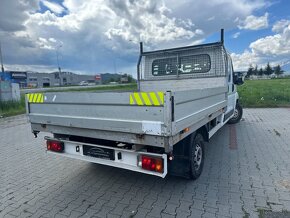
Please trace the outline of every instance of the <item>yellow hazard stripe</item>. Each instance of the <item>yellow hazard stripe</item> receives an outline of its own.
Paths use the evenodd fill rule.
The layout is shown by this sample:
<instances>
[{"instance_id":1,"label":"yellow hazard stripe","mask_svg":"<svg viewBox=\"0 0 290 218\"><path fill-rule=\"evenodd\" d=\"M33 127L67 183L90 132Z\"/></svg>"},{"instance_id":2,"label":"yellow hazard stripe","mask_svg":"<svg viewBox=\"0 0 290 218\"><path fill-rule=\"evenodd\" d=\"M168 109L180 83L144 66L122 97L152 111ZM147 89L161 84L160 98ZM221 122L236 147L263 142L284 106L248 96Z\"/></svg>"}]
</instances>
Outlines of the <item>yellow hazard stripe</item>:
<instances>
[{"instance_id":1,"label":"yellow hazard stripe","mask_svg":"<svg viewBox=\"0 0 290 218\"><path fill-rule=\"evenodd\" d=\"M139 93L133 93L134 98L136 101L137 105L143 105L143 103L141 99L141 95L140 97Z\"/></svg>"},{"instance_id":2,"label":"yellow hazard stripe","mask_svg":"<svg viewBox=\"0 0 290 218\"><path fill-rule=\"evenodd\" d=\"M162 92L158 92L158 95L161 101L162 106L164 103L164 93Z\"/></svg>"},{"instance_id":3,"label":"yellow hazard stripe","mask_svg":"<svg viewBox=\"0 0 290 218\"><path fill-rule=\"evenodd\" d=\"M38 94L37 99L37 103L39 103L41 99L41 94Z\"/></svg>"},{"instance_id":4,"label":"yellow hazard stripe","mask_svg":"<svg viewBox=\"0 0 290 218\"><path fill-rule=\"evenodd\" d=\"M27 98L29 103L43 103L44 101L44 95L41 93L33 93L29 94L26 94Z\"/></svg>"},{"instance_id":5,"label":"yellow hazard stripe","mask_svg":"<svg viewBox=\"0 0 290 218\"><path fill-rule=\"evenodd\" d=\"M160 104L156 95L157 94L153 92L149 92L150 97L153 103L153 105L157 106L161 105Z\"/></svg>"},{"instance_id":6,"label":"yellow hazard stripe","mask_svg":"<svg viewBox=\"0 0 290 218\"><path fill-rule=\"evenodd\" d=\"M132 95L130 95L130 102L131 106L133 104L135 104L135 102Z\"/></svg>"},{"instance_id":7,"label":"yellow hazard stripe","mask_svg":"<svg viewBox=\"0 0 290 218\"><path fill-rule=\"evenodd\" d=\"M33 98L33 102L35 102L36 104L37 100L37 95L39 94L35 93Z\"/></svg>"},{"instance_id":8,"label":"yellow hazard stripe","mask_svg":"<svg viewBox=\"0 0 290 218\"><path fill-rule=\"evenodd\" d=\"M141 92L142 99L144 100L145 105L147 105L151 106L152 104L147 93L145 92Z\"/></svg>"},{"instance_id":9,"label":"yellow hazard stripe","mask_svg":"<svg viewBox=\"0 0 290 218\"><path fill-rule=\"evenodd\" d=\"M28 94L29 103L30 102L34 101L33 100L33 94Z\"/></svg>"},{"instance_id":10,"label":"yellow hazard stripe","mask_svg":"<svg viewBox=\"0 0 290 218\"><path fill-rule=\"evenodd\" d=\"M135 92L131 94L130 95L130 99L129 101L130 105L147 106L159 106L164 104L164 93L162 92Z\"/></svg>"}]
</instances>

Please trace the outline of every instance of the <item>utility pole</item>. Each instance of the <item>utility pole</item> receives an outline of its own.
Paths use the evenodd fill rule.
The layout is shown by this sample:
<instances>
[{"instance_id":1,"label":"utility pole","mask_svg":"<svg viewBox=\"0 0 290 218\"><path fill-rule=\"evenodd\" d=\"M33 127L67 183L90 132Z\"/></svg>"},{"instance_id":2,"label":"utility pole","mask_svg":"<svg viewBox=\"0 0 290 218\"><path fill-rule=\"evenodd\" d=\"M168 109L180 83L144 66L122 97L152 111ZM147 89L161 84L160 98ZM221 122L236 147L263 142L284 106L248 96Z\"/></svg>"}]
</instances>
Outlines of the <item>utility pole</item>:
<instances>
[{"instance_id":1,"label":"utility pole","mask_svg":"<svg viewBox=\"0 0 290 218\"><path fill-rule=\"evenodd\" d=\"M4 72L3 59L2 55L1 42L0 40L0 54L1 64L1 68L3 74Z\"/></svg>"}]
</instances>

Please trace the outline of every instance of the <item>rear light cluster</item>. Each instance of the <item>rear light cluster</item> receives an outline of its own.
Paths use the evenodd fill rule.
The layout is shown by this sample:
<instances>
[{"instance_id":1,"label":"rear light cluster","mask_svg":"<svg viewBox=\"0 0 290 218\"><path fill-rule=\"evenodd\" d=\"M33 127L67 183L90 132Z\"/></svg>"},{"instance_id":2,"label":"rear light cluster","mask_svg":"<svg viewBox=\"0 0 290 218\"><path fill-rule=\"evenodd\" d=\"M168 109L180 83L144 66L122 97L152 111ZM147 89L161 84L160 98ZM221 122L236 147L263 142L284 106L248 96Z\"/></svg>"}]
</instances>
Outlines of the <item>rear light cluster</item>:
<instances>
[{"instance_id":1,"label":"rear light cluster","mask_svg":"<svg viewBox=\"0 0 290 218\"><path fill-rule=\"evenodd\" d=\"M139 157L138 166L143 168L143 169L157 172L162 173L163 173L164 168L163 163L163 159L161 158L148 156L144 155L140 155Z\"/></svg>"},{"instance_id":2,"label":"rear light cluster","mask_svg":"<svg viewBox=\"0 0 290 218\"><path fill-rule=\"evenodd\" d=\"M63 152L64 150L64 144L63 142L57 141L47 140L47 150L57 152Z\"/></svg>"}]
</instances>

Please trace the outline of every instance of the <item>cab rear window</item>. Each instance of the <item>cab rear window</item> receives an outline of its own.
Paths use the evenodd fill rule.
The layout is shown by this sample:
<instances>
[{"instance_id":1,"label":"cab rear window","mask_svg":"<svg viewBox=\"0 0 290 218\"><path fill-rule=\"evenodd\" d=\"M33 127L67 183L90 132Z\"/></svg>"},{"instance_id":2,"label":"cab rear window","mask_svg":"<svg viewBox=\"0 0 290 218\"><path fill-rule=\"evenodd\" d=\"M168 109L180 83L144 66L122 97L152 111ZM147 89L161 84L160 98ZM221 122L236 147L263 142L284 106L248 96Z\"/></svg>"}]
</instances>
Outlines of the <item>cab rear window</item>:
<instances>
[{"instance_id":1,"label":"cab rear window","mask_svg":"<svg viewBox=\"0 0 290 218\"><path fill-rule=\"evenodd\" d=\"M206 54L201 54L199 55L193 55L170 58L158 59L154 60L152 64L152 75L157 76L169 75L173 75L180 74L189 74L202 73L206 73L210 71L211 67L211 63L210 56Z\"/></svg>"},{"instance_id":2,"label":"cab rear window","mask_svg":"<svg viewBox=\"0 0 290 218\"><path fill-rule=\"evenodd\" d=\"M177 72L177 67L178 61L177 63L177 58L165 58L163 59L157 59L153 61L152 66L152 74L155 76L171 75L175 75Z\"/></svg>"}]
</instances>

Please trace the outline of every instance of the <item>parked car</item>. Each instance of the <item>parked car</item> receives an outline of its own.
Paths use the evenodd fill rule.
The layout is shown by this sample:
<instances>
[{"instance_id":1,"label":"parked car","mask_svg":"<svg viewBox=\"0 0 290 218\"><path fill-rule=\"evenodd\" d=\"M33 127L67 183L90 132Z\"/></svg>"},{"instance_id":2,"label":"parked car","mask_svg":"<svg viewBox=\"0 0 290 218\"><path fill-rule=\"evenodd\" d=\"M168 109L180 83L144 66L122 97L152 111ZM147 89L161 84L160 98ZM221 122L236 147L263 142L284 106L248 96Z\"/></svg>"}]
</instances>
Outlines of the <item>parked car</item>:
<instances>
[{"instance_id":1,"label":"parked car","mask_svg":"<svg viewBox=\"0 0 290 218\"><path fill-rule=\"evenodd\" d=\"M81 86L88 86L90 84L86 81L82 81L78 84Z\"/></svg>"}]
</instances>

